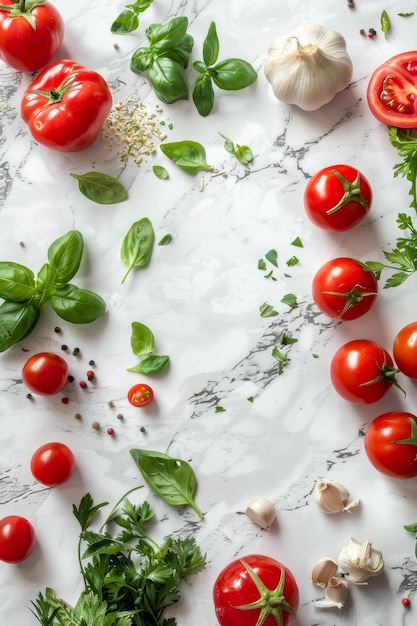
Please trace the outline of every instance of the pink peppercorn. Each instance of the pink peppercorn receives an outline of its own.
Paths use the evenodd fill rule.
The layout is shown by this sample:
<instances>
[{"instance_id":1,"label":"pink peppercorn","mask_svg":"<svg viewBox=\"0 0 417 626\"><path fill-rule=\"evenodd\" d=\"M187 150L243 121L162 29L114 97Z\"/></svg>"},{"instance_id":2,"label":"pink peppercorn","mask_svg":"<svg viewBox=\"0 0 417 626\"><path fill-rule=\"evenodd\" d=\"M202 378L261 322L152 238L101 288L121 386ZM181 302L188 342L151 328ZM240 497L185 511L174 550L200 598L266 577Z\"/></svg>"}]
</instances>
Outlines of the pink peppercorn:
<instances>
[{"instance_id":1,"label":"pink peppercorn","mask_svg":"<svg viewBox=\"0 0 417 626\"><path fill-rule=\"evenodd\" d=\"M410 602L409 598L404 597L401 601L403 606L406 607L410 606L411 602Z\"/></svg>"},{"instance_id":2,"label":"pink peppercorn","mask_svg":"<svg viewBox=\"0 0 417 626\"><path fill-rule=\"evenodd\" d=\"M113 428L112 427L108 427L107 430L107 434L110 435L114 435L115 432Z\"/></svg>"},{"instance_id":3,"label":"pink peppercorn","mask_svg":"<svg viewBox=\"0 0 417 626\"><path fill-rule=\"evenodd\" d=\"M82 380L79 382L79 386L82 388L86 388L87 386L87 385L86 381Z\"/></svg>"},{"instance_id":4,"label":"pink peppercorn","mask_svg":"<svg viewBox=\"0 0 417 626\"><path fill-rule=\"evenodd\" d=\"M62 396L61 401L64 404L68 404L69 402L69 401L68 397L63 397Z\"/></svg>"}]
</instances>

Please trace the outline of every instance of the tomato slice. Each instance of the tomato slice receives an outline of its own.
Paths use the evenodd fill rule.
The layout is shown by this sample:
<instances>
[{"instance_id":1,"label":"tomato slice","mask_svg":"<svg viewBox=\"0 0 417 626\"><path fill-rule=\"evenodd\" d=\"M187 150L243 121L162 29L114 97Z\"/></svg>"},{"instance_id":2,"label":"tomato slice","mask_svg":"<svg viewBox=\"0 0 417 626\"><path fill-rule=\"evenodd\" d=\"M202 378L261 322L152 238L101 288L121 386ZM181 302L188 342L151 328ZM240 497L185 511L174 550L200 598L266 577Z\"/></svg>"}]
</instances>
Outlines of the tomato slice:
<instances>
[{"instance_id":1,"label":"tomato slice","mask_svg":"<svg viewBox=\"0 0 417 626\"><path fill-rule=\"evenodd\" d=\"M374 116L385 125L401 128L417 128L417 51L409 51L397 55L389 59L376 69L372 75L368 86L367 97L369 107Z\"/></svg>"},{"instance_id":2,"label":"tomato slice","mask_svg":"<svg viewBox=\"0 0 417 626\"><path fill-rule=\"evenodd\" d=\"M148 385L143 383L139 383L130 388L127 395L129 401L133 406L138 407L142 407L146 406L152 402L154 396L152 388Z\"/></svg>"}]
</instances>

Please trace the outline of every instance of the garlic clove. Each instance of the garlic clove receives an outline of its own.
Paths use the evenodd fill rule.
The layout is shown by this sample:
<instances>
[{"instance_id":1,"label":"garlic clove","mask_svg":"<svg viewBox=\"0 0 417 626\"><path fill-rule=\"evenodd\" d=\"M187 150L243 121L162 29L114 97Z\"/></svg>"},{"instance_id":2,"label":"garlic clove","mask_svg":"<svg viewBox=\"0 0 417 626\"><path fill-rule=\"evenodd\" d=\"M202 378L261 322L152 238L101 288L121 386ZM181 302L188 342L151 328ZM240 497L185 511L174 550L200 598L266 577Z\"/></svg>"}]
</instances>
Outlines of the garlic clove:
<instances>
[{"instance_id":1,"label":"garlic clove","mask_svg":"<svg viewBox=\"0 0 417 626\"><path fill-rule=\"evenodd\" d=\"M269 530L275 518L276 514L275 508L272 502L262 497L254 499L250 502L245 512L249 519L262 528L262 529Z\"/></svg>"},{"instance_id":2,"label":"garlic clove","mask_svg":"<svg viewBox=\"0 0 417 626\"><path fill-rule=\"evenodd\" d=\"M336 481L321 481L316 484L314 493L316 503L322 511L328 514L335 514L344 511L349 511L360 503L358 499L348 503L349 493L345 487L340 483Z\"/></svg>"},{"instance_id":3,"label":"garlic clove","mask_svg":"<svg viewBox=\"0 0 417 626\"><path fill-rule=\"evenodd\" d=\"M339 566L349 574L349 581L355 584L367 584L367 580L371 577L380 574L384 567L382 552L372 546L371 540L367 539L361 542L352 537L349 544L343 548L338 558Z\"/></svg>"},{"instance_id":4,"label":"garlic clove","mask_svg":"<svg viewBox=\"0 0 417 626\"><path fill-rule=\"evenodd\" d=\"M335 608L342 609L347 599L349 589L347 580L336 577L332 577L329 581L326 590L326 594L324 599L315 601L315 605L321 608Z\"/></svg>"},{"instance_id":5,"label":"garlic clove","mask_svg":"<svg viewBox=\"0 0 417 626\"><path fill-rule=\"evenodd\" d=\"M313 583L320 587L325 588L331 579L336 576L338 568L338 563L329 557L325 557L320 559L313 565L311 577Z\"/></svg>"}]
</instances>

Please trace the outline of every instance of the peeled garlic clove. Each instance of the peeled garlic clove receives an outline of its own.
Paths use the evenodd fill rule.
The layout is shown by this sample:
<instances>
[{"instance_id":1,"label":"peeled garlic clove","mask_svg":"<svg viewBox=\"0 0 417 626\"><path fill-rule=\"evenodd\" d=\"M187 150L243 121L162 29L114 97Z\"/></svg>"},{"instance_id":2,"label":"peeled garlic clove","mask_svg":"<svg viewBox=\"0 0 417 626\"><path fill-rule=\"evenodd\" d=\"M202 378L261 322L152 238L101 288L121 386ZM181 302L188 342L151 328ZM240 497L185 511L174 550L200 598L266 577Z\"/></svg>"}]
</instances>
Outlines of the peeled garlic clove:
<instances>
[{"instance_id":1,"label":"peeled garlic clove","mask_svg":"<svg viewBox=\"0 0 417 626\"><path fill-rule=\"evenodd\" d=\"M348 504L349 493L345 487L340 483L336 481L321 481L316 484L315 489L315 499L317 504L322 511L329 514L335 514L344 511L348 511L359 504L359 500L355 500Z\"/></svg>"},{"instance_id":2,"label":"peeled garlic clove","mask_svg":"<svg viewBox=\"0 0 417 626\"><path fill-rule=\"evenodd\" d=\"M250 502L245 512L249 519L265 530L269 530L275 518L276 512L273 503L263 497L254 499Z\"/></svg>"},{"instance_id":3,"label":"peeled garlic clove","mask_svg":"<svg viewBox=\"0 0 417 626\"><path fill-rule=\"evenodd\" d=\"M328 557L323 557L325 558L320 559L313 565L311 577L313 583L318 586L323 588L327 586L328 582L336 575L338 568L338 564L332 559Z\"/></svg>"},{"instance_id":4,"label":"peeled garlic clove","mask_svg":"<svg viewBox=\"0 0 417 626\"><path fill-rule=\"evenodd\" d=\"M373 548L371 540L367 539L361 542L352 537L349 544L343 548L339 556L338 561L341 568L349 574L349 581L355 584L367 584L366 581L371 577L380 574L384 567L384 563L382 553L380 550Z\"/></svg>"},{"instance_id":5,"label":"peeled garlic clove","mask_svg":"<svg viewBox=\"0 0 417 626\"><path fill-rule=\"evenodd\" d=\"M324 599L315 602L316 606L323 608L335 608L342 609L346 601L348 594L348 583L346 580L336 577L332 577L329 581L326 590L326 594Z\"/></svg>"}]
</instances>

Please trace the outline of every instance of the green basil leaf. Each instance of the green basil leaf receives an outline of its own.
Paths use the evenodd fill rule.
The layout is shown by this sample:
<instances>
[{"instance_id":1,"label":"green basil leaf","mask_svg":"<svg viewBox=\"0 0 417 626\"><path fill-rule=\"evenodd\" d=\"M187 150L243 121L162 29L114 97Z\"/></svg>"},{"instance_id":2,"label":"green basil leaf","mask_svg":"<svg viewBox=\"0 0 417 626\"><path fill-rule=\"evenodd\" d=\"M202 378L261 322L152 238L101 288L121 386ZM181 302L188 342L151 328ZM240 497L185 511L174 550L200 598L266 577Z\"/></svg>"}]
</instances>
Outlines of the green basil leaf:
<instances>
[{"instance_id":1,"label":"green basil leaf","mask_svg":"<svg viewBox=\"0 0 417 626\"><path fill-rule=\"evenodd\" d=\"M296 296L293 294L286 294L281 300L282 303L286 304L291 308L296 308L297 306L298 305Z\"/></svg>"},{"instance_id":2,"label":"green basil leaf","mask_svg":"<svg viewBox=\"0 0 417 626\"><path fill-rule=\"evenodd\" d=\"M243 145L244 146L237 144L235 149L234 154L237 160L243 165L247 165L252 162L253 158L253 154L251 149L247 146Z\"/></svg>"},{"instance_id":3,"label":"green basil leaf","mask_svg":"<svg viewBox=\"0 0 417 626\"><path fill-rule=\"evenodd\" d=\"M220 62L213 68L211 68L211 77L216 86L224 90L239 90L247 87L257 80L257 73L251 64L243 60L232 58Z\"/></svg>"},{"instance_id":4,"label":"green basil leaf","mask_svg":"<svg viewBox=\"0 0 417 626\"><path fill-rule=\"evenodd\" d=\"M216 26L214 22L211 22L207 35L203 43L203 57L204 63L208 66L213 65L217 61L219 53L219 42L216 29Z\"/></svg>"},{"instance_id":5,"label":"green basil leaf","mask_svg":"<svg viewBox=\"0 0 417 626\"><path fill-rule=\"evenodd\" d=\"M185 172L190 173L195 173L201 170L213 172L213 168L207 164L205 148L198 142L186 140L184 141L160 144L161 151L172 161Z\"/></svg>"},{"instance_id":6,"label":"green basil leaf","mask_svg":"<svg viewBox=\"0 0 417 626\"><path fill-rule=\"evenodd\" d=\"M151 24L146 31L146 34L151 45L152 51L159 54L169 49L174 47L185 38L186 33L188 26L188 18L183 16L172 18L167 24Z\"/></svg>"},{"instance_id":7,"label":"green basil leaf","mask_svg":"<svg viewBox=\"0 0 417 626\"><path fill-rule=\"evenodd\" d=\"M278 312L270 305L265 302L259 307L260 314L262 318L277 316Z\"/></svg>"},{"instance_id":8,"label":"green basil leaf","mask_svg":"<svg viewBox=\"0 0 417 626\"><path fill-rule=\"evenodd\" d=\"M118 16L114 21L111 26L111 33L123 34L132 32L138 28L139 24L139 19L137 14L130 9L124 9Z\"/></svg>"},{"instance_id":9,"label":"green basil leaf","mask_svg":"<svg viewBox=\"0 0 417 626\"><path fill-rule=\"evenodd\" d=\"M153 351L155 343L153 334L151 330L145 325L139 322L132 322L131 327L131 346L133 353L137 356L144 356L150 355Z\"/></svg>"},{"instance_id":10,"label":"green basil leaf","mask_svg":"<svg viewBox=\"0 0 417 626\"><path fill-rule=\"evenodd\" d=\"M200 75L196 80L192 95L193 101L199 114L204 117L208 116L213 109L214 101L214 92L212 84L212 80L209 73L206 72Z\"/></svg>"},{"instance_id":11,"label":"green basil leaf","mask_svg":"<svg viewBox=\"0 0 417 626\"><path fill-rule=\"evenodd\" d=\"M171 59L175 61L182 66L185 70L188 66L190 53L194 43L192 36L187 35L182 42L178 43L180 44L171 49L165 51L162 56Z\"/></svg>"},{"instance_id":12,"label":"green basil leaf","mask_svg":"<svg viewBox=\"0 0 417 626\"><path fill-rule=\"evenodd\" d=\"M168 233L162 237L158 243L159 246L163 246L169 244L172 240L172 235Z\"/></svg>"},{"instance_id":13,"label":"green basil leaf","mask_svg":"<svg viewBox=\"0 0 417 626\"><path fill-rule=\"evenodd\" d=\"M276 249L271 249L265 254L265 258L272 264L276 267L278 267L278 254Z\"/></svg>"},{"instance_id":14,"label":"green basil leaf","mask_svg":"<svg viewBox=\"0 0 417 626\"><path fill-rule=\"evenodd\" d=\"M128 268L121 281L122 285L130 272L133 268L140 268L145 266L149 263L153 249L155 236L153 227L151 221L145 217L132 224L128 231L123 238L121 249L121 259L123 264Z\"/></svg>"},{"instance_id":15,"label":"green basil leaf","mask_svg":"<svg viewBox=\"0 0 417 626\"><path fill-rule=\"evenodd\" d=\"M12 262L0 262L0 298L11 301L18 302L23 302L31 299L35 291L35 282L33 272L28 268L20 264Z\"/></svg>"},{"instance_id":16,"label":"green basil leaf","mask_svg":"<svg viewBox=\"0 0 417 626\"><path fill-rule=\"evenodd\" d=\"M141 47L136 49L131 58L130 67L132 71L139 72L146 72L151 66L154 60L154 56L149 48Z\"/></svg>"},{"instance_id":17,"label":"green basil leaf","mask_svg":"<svg viewBox=\"0 0 417 626\"><path fill-rule=\"evenodd\" d=\"M169 178L169 176L168 172L165 168L165 167L157 165L154 165L152 169L156 177L162 180L165 180Z\"/></svg>"},{"instance_id":18,"label":"green basil leaf","mask_svg":"<svg viewBox=\"0 0 417 626\"><path fill-rule=\"evenodd\" d=\"M55 279L56 273L50 265L46 262L39 271L36 278L36 293L33 300L34 304L39 308L40 308L49 301L54 290L55 286Z\"/></svg>"},{"instance_id":19,"label":"green basil leaf","mask_svg":"<svg viewBox=\"0 0 417 626\"><path fill-rule=\"evenodd\" d=\"M206 73L207 67L203 62L199 61L195 61L193 64L193 68L198 72L202 74Z\"/></svg>"},{"instance_id":20,"label":"green basil leaf","mask_svg":"<svg viewBox=\"0 0 417 626\"><path fill-rule=\"evenodd\" d=\"M387 37L391 27L391 24L390 19L386 10L383 10L380 17L381 29L385 36L385 38Z\"/></svg>"},{"instance_id":21,"label":"green basil leaf","mask_svg":"<svg viewBox=\"0 0 417 626\"><path fill-rule=\"evenodd\" d=\"M92 201L101 204L112 204L120 202L127 198L127 192L123 185L115 178L107 174L95 171L91 171L81 175L70 173L70 175L78 181L80 192L86 197Z\"/></svg>"},{"instance_id":22,"label":"green basil leaf","mask_svg":"<svg viewBox=\"0 0 417 626\"><path fill-rule=\"evenodd\" d=\"M154 61L148 71L148 78L152 88L159 99L163 102L169 104L182 99L187 101L188 97L188 86L186 81L184 68L181 64L174 60L167 57L161 56Z\"/></svg>"},{"instance_id":23,"label":"green basil leaf","mask_svg":"<svg viewBox=\"0 0 417 626\"><path fill-rule=\"evenodd\" d=\"M235 150L235 148L234 144L231 139L227 137L223 134L219 132L219 134L224 140L224 147L227 152L234 154Z\"/></svg>"},{"instance_id":24,"label":"green basil leaf","mask_svg":"<svg viewBox=\"0 0 417 626\"><path fill-rule=\"evenodd\" d=\"M88 290L79 288L73 284L68 284L55 290L51 297L51 304L55 312L63 319L69 322L76 323L90 323L94 321L104 314L106 307L104 300L97 294Z\"/></svg>"},{"instance_id":25,"label":"green basil leaf","mask_svg":"<svg viewBox=\"0 0 417 626\"><path fill-rule=\"evenodd\" d=\"M143 374L154 374L159 372L166 368L170 361L169 356L150 355L142 360L139 364L127 369L131 371L139 372Z\"/></svg>"},{"instance_id":26,"label":"green basil leaf","mask_svg":"<svg viewBox=\"0 0 417 626\"><path fill-rule=\"evenodd\" d=\"M130 453L137 466L141 472L144 479L153 490L166 502L174 506L188 505L192 507L200 518L203 519L203 514L193 499L197 486L197 480L194 471L190 465L185 461L171 457L165 454L153 451L137 449L131 449Z\"/></svg>"},{"instance_id":27,"label":"green basil leaf","mask_svg":"<svg viewBox=\"0 0 417 626\"><path fill-rule=\"evenodd\" d=\"M4 352L11 347L28 336L35 326L40 316L40 310L32 304L28 303L13 302L5 301L0 306L0 352Z\"/></svg>"},{"instance_id":28,"label":"green basil leaf","mask_svg":"<svg viewBox=\"0 0 417 626\"><path fill-rule=\"evenodd\" d=\"M80 232L75 230L71 230L64 235L55 240L50 246L48 250L48 261L55 273L55 283L59 284L66 283L73 278L79 268L83 254L84 246L83 238Z\"/></svg>"}]
</instances>

